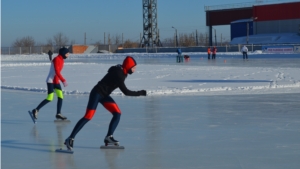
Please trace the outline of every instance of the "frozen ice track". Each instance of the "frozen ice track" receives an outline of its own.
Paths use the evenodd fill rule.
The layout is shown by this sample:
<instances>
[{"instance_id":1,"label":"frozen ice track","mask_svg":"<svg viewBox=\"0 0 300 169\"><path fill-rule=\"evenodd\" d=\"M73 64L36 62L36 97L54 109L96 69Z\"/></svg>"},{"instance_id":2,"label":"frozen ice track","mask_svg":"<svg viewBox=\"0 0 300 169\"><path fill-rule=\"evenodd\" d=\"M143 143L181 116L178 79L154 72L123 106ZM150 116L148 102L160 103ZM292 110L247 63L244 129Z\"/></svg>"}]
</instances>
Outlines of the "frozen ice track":
<instances>
[{"instance_id":1,"label":"frozen ice track","mask_svg":"<svg viewBox=\"0 0 300 169\"><path fill-rule=\"evenodd\" d=\"M197 168L214 168L218 169L247 168L267 168L280 169L284 168L295 169L300 165L298 158L300 154L299 133L300 123L299 104L300 94L280 94L217 96L175 96L171 97L161 96L137 98L113 96L123 113L120 123L114 135L126 148L125 150L103 150L99 148L103 141L111 115L99 105L98 109L94 117L80 132L74 140L74 155L55 153L55 149L63 146L64 139L68 136L76 123L84 114L88 96L77 96L67 95L64 100L63 109L64 114L72 121L68 124L54 123L56 103L50 103L40 111L38 122L35 126L28 115L27 110L35 106L44 98L44 94L38 94L27 92L12 92L2 91L2 158L2 168L43 168L47 169L68 168L72 169L83 168L184 168L192 169ZM36 161L29 164L28 161Z\"/></svg>"}]
</instances>

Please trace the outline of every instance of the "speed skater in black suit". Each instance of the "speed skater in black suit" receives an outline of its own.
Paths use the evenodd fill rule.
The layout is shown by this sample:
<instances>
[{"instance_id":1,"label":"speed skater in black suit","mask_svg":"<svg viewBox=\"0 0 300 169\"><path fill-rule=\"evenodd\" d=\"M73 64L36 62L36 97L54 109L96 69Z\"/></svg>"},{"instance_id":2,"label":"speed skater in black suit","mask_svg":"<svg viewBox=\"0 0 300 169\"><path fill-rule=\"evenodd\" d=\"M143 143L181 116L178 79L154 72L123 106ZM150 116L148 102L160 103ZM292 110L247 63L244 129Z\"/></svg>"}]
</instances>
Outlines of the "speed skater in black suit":
<instances>
[{"instance_id":1,"label":"speed skater in black suit","mask_svg":"<svg viewBox=\"0 0 300 169\"><path fill-rule=\"evenodd\" d=\"M78 121L73 130L70 136L66 139L64 144L67 146L68 150L72 150L73 146L74 139L76 135L83 127L86 123L92 119L96 111L98 104L98 102L102 104L113 116L109 125L108 131L106 137L105 135L104 141L105 145L119 145L118 141L114 139L113 134L118 125L121 116L121 112L118 106L115 102L109 95L118 87L126 96L146 96L146 91L144 90L136 91L132 91L127 88L124 82L128 74L134 73L136 68L136 62L133 57L127 56L124 60L122 65L118 65L110 67L107 74L98 82L90 92L89 99L85 115Z\"/></svg>"}]
</instances>

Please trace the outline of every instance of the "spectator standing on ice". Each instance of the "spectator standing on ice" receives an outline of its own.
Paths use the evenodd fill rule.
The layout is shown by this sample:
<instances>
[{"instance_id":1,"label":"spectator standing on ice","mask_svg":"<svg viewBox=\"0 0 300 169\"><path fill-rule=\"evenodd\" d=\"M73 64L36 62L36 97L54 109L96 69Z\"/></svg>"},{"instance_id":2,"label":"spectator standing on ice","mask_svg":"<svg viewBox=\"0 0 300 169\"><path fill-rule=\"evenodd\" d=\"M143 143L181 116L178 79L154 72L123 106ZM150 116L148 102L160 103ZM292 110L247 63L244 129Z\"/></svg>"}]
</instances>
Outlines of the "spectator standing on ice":
<instances>
[{"instance_id":1,"label":"spectator standing on ice","mask_svg":"<svg viewBox=\"0 0 300 169\"><path fill-rule=\"evenodd\" d=\"M248 54L247 56L248 49L245 45L242 47L243 59L247 58L245 59L248 59Z\"/></svg>"},{"instance_id":2,"label":"spectator standing on ice","mask_svg":"<svg viewBox=\"0 0 300 169\"><path fill-rule=\"evenodd\" d=\"M64 64L64 59L67 59L69 55L69 51L67 48L63 47L64 48L59 49L59 55L52 60L49 73L48 76L46 80L48 93L47 98L42 101L36 108L31 111L32 115L34 119L37 119L38 113L40 109L48 103L52 101L54 96L54 91L55 91L58 98L57 104L57 108L56 117L58 119L64 120L68 119L61 114L61 109L63 101L63 94L62 89L60 85L60 80L63 84L65 88L67 85L67 83L66 79L62 76L61 72L63 68Z\"/></svg>"},{"instance_id":3,"label":"spectator standing on ice","mask_svg":"<svg viewBox=\"0 0 300 169\"><path fill-rule=\"evenodd\" d=\"M178 63L183 62L183 57L182 52L180 48L178 48L177 51L178 55L177 56L177 61Z\"/></svg>"},{"instance_id":4,"label":"spectator standing on ice","mask_svg":"<svg viewBox=\"0 0 300 169\"><path fill-rule=\"evenodd\" d=\"M211 48L209 46L207 49L208 59L210 59L211 53Z\"/></svg>"},{"instance_id":5,"label":"spectator standing on ice","mask_svg":"<svg viewBox=\"0 0 300 169\"><path fill-rule=\"evenodd\" d=\"M52 57L53 53L50 49L48 52L50 63L52 61Z\"/></svg>"},{"instance_id":6,"label":"spectator standing on ice","mask_svg":"<svg viewBox=\"0 0 300 169\"><path fill-rule=\"evenodd\" d=\"M212 59L216 59L217 48L214 46L212 52Z\"/></svg>"},{"instance_id":7,"label":"spectator standing on ice","mask_svg":"<svg viewBox=\"0 0 300 169\"><path fill-rule=\"evenodd\" d=\"M65 144L68 150L72 150L73 146L74 139L78 132L82 129L85 124L91 120L96 112L97 107L99 102L105 108L112 114L112 118L109 125L107 134L104 139L105 145L117 145L120 143L114 139L113 134L118 125L121 116L121 112L118 106L110 95L117 87L127 96L146 96L146 91L144 90L136 91L132 91L127 88L124 82L128 75L134 73L137 65L135 60L131 57L127 56L124 60L122 65L118 65L110 67L107 74L94 86L90 93L89 99L86 110L85 115L78 121L69 137L65 140ZM93 135L90 136L93 137Z\"/></svg>"}]
</instances>

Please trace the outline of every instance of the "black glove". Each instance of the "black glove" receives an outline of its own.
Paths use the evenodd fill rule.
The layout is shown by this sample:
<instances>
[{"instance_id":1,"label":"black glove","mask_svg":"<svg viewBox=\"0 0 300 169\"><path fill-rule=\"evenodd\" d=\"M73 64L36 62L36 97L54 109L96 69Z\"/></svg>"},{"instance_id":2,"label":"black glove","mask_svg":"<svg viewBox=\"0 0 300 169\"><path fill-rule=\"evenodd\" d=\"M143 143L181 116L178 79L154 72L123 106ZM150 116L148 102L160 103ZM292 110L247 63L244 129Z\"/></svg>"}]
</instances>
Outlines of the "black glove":
<instances>
[{"instance_id":1,"label":"black glove","mask_svg":"<svg viewBox=\"0 0 300 169\"><path fill-rule=\"evenodd\" d=\"M141 97L142 96L146 96L147 95L146 90L141 90L139 91L138 91Z\"/></svg>"}]
</instances>

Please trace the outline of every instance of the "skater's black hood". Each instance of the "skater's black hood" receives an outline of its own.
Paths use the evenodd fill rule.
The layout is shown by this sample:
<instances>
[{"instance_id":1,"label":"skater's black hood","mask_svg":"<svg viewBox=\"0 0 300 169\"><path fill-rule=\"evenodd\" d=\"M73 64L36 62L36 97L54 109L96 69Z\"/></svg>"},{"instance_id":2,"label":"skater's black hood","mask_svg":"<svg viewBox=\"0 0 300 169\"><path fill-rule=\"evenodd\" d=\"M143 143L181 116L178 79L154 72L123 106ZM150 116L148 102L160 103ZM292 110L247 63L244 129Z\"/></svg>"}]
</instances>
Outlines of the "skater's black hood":
<instances>
[{"instance_id":1,"label":"skater's black hood","mask_svg":"<svg viewBox=\"0 0 300 169\"><path fill-rule=\"evenodd\" d=\"M66 54L70 52L69 51L67 48L63 47L64 48L59 49L59 55L61 55L64 59L68 58L66 56Z\"/></svg>"}]
</instances>

